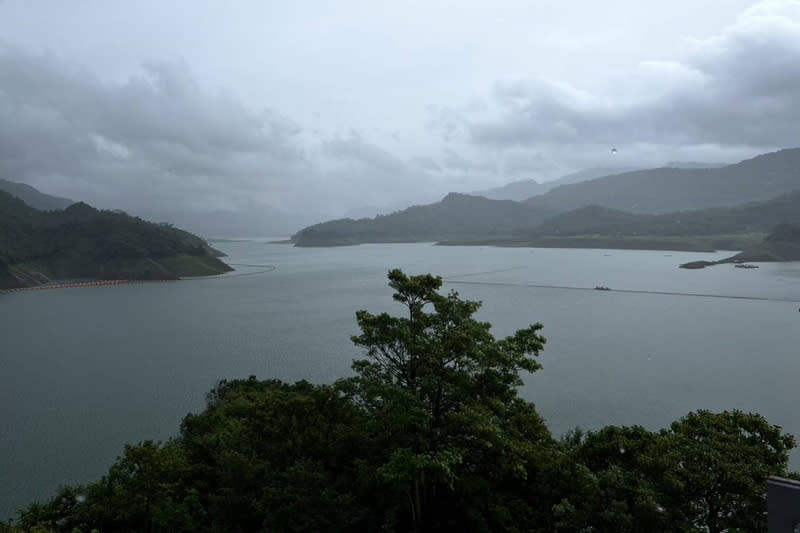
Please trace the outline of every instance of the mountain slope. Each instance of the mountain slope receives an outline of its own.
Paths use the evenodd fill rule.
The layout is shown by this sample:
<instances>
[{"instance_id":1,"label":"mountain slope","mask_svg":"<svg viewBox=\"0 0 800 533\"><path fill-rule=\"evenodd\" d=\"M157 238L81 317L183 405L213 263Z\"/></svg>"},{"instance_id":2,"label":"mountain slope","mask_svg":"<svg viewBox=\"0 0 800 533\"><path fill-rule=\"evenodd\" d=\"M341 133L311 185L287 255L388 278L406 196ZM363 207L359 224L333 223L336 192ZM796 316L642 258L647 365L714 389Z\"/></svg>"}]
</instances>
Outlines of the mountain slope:
<instances>
[{"instance_id":1,"label":"mountain slope","mask_svg":"<svg viewBox=\"0 0 800 533\"><path fill-rule=\"evenodd\" d=\"M0 191L0 259L10 273L22 284L30 285L57 278L132 279L175 279L181 276L217 274L231 270L203 240L194 235L167 225L156 224L123 214L97 210L83 203L76 203L62 211L39 211L7 193Z\"/></svg>"},{"instance_id":2,"label":"mountain slope","mask_svg":"<svg viewBox=\"0 0 800 533\"><path fill-rule=\"evenodd\" d=\"M636 171L596 179L580 183L560 186L543 195L525 200L529 204L564 212L593 204L629 212L654 214L717 207L732 206L752 201L764 201L800 188L800 149L795 148L766 154L725 167L698 169L665 168Z\"/></svg>"},{"instance_id":3,"label":"mountain slope","mask_svg":"<svg viewBox=\"0 0 800 533\"><path fill-rule=\"evenodd\" d=\"M64 209L76 202L69 199L48 195L41 192L29 185L0 179L0 191L4 191L20 199L30 206L40 210L53 210Z\"/></svg>"},{"instance_id":4,"label":"mountain slope","mask_svg":"<svg viewBox=\"0 0 800 533\"><path fill-rule=\"evenodd\" d=\"M441 201L430 205L414 206L392 214L368 219L341 219L318 224L305 228L292 237L297 246L321 246L344 245L372 242L407 242L434 241L452 238L467 239L479 236L499 235L534 226L550 215L552 211L512 201L491 200L482 197L451 193Z\"/></svg>"},{"instance_id":5,"label":"mountain slope","mask_svg":"<svg viewBox=\"0 0 800 533\"><path fill-rule=\"evenodd\" d=\"M800 190L763 202L753 202L730 208L715 208L671 213L660 215L639 215L599 206L588 206L554 216L546 220L531 232L538 235L633 235L682 236L735 234L761 232L767 232L778 224L800 222Z\"/></svg>"}]
</instances>

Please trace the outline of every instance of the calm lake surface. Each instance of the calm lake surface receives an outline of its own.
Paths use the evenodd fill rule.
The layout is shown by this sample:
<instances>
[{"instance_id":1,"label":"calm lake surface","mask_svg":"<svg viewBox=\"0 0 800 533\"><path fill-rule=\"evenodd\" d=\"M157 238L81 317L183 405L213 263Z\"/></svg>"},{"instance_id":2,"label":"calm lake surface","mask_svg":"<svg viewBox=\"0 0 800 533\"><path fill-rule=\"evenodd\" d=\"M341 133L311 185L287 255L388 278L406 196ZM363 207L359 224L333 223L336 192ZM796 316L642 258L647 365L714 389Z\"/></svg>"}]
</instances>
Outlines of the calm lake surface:
<instances>
[{"instance_id":1,"label":"calm lake surface","mask_svg":"<svg viewBox=\"0 0 800 533\"><path fill-rule=\"evenodd\" d=\"M53 494L58 485L93 480L103 474L127 442L174 437L184 414L202 409L205 394L221 378L257 377L328 382L350 374L350 362L361 353L348 339L356 331L355 310L398 310L384 277L390 268L399 267L410 273L435 273L448 280L444 287L485 303L479 317L493 323L497 337L539 321L549 342L540 358L543 370L526 376L522 396L535 402L556 436L576 426L594 430L608 424L640 424L656 430L694 409L738 409L760 413L789 432L800 434L798 401L800 369L800 263L766 264L752 271L724 265L698 271L677 269L679 263L731 255L641 251L443 247L426 244L365 245L345 248L305 249L256 241L217 243L238 271L224 277L174 282L0 294L0 520L11 517L14 509ZM792 466L800 469L800 455L794 454ZM656 292L712 295L721 297L662 294ZM598 285L615 289L610 291L591 290Z\"/></svg>"}]
</instances>

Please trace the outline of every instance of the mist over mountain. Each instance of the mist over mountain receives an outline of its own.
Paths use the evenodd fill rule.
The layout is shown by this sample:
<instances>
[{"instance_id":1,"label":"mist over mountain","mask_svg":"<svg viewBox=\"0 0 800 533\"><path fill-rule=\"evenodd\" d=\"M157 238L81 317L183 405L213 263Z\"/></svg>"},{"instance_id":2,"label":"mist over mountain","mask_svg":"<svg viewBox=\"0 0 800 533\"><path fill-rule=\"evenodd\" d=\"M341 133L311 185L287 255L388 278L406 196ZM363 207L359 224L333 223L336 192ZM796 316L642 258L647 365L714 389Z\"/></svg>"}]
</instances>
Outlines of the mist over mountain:
<instances>
[{"instance_id":1,"label":"mist over mountain","mask_svg":"<svg viewBox=\"0 0 800 533\"><path fill-rule=\"evenodd\" d=\"M641 170L643 167L623 166L610 166L588 168L568 174L554 180L541 182L531 179L515 181L500 187L466 193L472 195L483 196L490 199L521 201L531 197L542 195L559 186L583 182L603 177ZM677 161L671 161L662 166L666 168L697 169L719 168L727 165L720 163L712 163Z\"/></svg>"},{"instance_id":2,"label":"mist over mountain","mask_svg":"<svg viewBox=\"0 0 800 533\"><path fill-rule=\"evenodd\" d=\"M735 164L717 168L696 169L664 168L635 171L558 187L543 195L526 200L529 204L560 211L567 211L590 205L597 205L634 213L652 214L735 205L753 201L764 201L800 188L800 149L794 148L761 155Z\"/></svg>"},{"instance_id":3,"label":"mist over mountain","mask_svg":"<svg viewBox=\"0 0 800 533\"><path fill-rule=\"evenodd\" d=\"M768 231L777 224L800 221L800 149L790 149L764 155L726 167L697 169L663 168L623 173L574 184L563 185L543 195L519 202L452 193L438 203L414 207L386 216L357 220L347 219L331 221L305 228L292 238L298 245L305 246L405 241L496 242L524 241L526 237L595 235L614 236L682 236L741 234ZM633 205L632 209L622 209L618 205ZM575 208L564 207L577 204Z\"/></svg>"},{"instance_id":4,"label":"mist over mountain","mask_svg":"<svg viewBox=\"0 0 800 533\"><path fill-rule=\"evenodd\" d=\"M704 162L684 161L670 161L663 165L663 167L670 168L698 169L705 168L721 168L728 165L728 163L708 163Z\"/></svg>"},{"instance_id":5,"label":"mist over mountain","mask_svg":"<svg viewBox=\"0 0 800 533\"><path fill-rule=\"evenodd\" d=\"M76 202L69 199L48 195L27 184L14 182L2 179L0 179L0 191L4 191L20 199L30 206L40 210L49 210L64 209Z\"/></svg>"},{"instance_id":6,"label":"mist over mountain","mask_svg":"<svg viewBox=\"0 0 800 533\"><path fill-rule=\"evenodd\" d=\"M135 213L146 219L169 223L188 230L208 238L285 237L291 235L303 227L319 222L322 217L318 216L284 212L273 208L264 207L234 211L211 210L207 211L193 211L177 209L173 211L152 211L145 208L140 210Z\"/></svg>"},{"instance_id":7,"label":"mist over mountain","mask_svg":"<svg viewBox=\"0 0 800 533\"><path fill-rule=\"evenodd\" d=\"M510 182L503 186L480 191L474 191L468 194L478 196L482 196L489 199L500 200L511 200L518 201L547 192L551 188L544 184L532 179Z\"/></svg>"},{"instance_id":8,"label":"mist over mountain","mask_svg":"<svg viewBox=\"0 0 800 533\"><path fill-rule=\"evenodd\" d=\"M349 218L353 219L372 218L379 215L386 215L411 207L407 202L385 205L381 205L361 206L347 210L341 218Z\"/></svg>"},{"instance_id":9,"label":"mist over mountain","mask_svg":"<svg viewBox=\"0 0 800 533\"><path fill-rule=\"evenodd\" d=\"M511 182L503 186L467 193L471 195L482 196L491 199L521 201L534 196L544 194L550 190L561 185L580 182L600 177L634 170L634 167L596 167L582 170L565 175L555 180L542 182L532 179Z\"/></svg>"}]
</instances>

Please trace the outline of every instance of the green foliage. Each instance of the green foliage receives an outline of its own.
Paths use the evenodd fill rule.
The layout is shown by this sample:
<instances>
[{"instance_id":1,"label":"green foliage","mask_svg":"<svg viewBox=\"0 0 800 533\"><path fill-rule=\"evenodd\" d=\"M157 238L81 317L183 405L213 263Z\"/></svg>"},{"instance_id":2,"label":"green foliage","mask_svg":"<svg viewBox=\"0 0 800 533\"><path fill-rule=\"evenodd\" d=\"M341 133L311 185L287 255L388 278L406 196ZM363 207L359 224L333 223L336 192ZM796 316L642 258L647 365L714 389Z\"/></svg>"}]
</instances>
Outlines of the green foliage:
<instances>
[{"instance_id":1,"label":"green foliage","mask_svg":"<svg viewBox=\"0 0 800 533\"><path fill-rule=\"evenodd\" d=\"M356 313L361 332L352 341L365 349L366 359L354 362L355 375L331 386L250 379L221 382L209 393L204 411L184 418L178 437L166 443L143 442L126 448L103 478L87 485L60 488L54 498L21 511L18 528L5 527L5 531L70 533L96 531L107 533L137 531L190 532L311 531L543 531L569 533L765 531L765 477L786 474L789 451L795 439L754 413L694 411L658 433L639 427L607 427L595 432L574 431L557 443L532 404L516 395L522 372L535 372L545 340L537 323L504 339L493 338L489 324L473 318L481 303L461 299L456 293L440 294L442 279L430 275L410 276L394 269L388 276L403 315Z\"/></svg>"},{"instance_id":2,"label":"green foliage","mask_svg":"<svg viewBox=\"0 0 800 533\"><path fill-rule=\"evenodd\" d=\"M527 478L532 447L549 440L549 433L535 411L517 397L517 388L521 383L519 371L533 372L541 367L535 359L545 343L539 323L499 341L490 334L491 325L473 318L481 303L460 299L456 293L440 295L441 279L430 275L408 276L399 270L389 272L390 286L396 291L392 298L403 305L405 316L375 315L360 310L356 316L362 334L353 337L353 343L366 349L367 359L354 362L356 377L338 383L367 412L371 433L386 451L376 468L387 491L400 495L408 514L403 518L401 509L391 509L399 528L469 528L481 523L494 528L507 526L505 513L497 514L499 493L486 502L494 483L510 483Z\"/></svg>"},{"instance_id":3,"label":"green foliage","mask_svg":"<svg viewBox=\"0 0 800 533\"><path fill-rule=\"evenodd\" d=\"M12 265L34 262L43 265L52 276L59 278L76 277L142 279L173 279L180 275L192 275L195 271L204 274L230 270L226 265L214 257L206 243L198 237L167 225L152 223L117 212L97 210L83 203L74 204L62 211L39 211L30 207L20 200L0 190L0 260Z\"/></svg>"},{"instance_id":4,"label":"green foliage","mask_svg":"<svg viewBox=\"0 0 800 533\"><path fill-rule=\"evenodd\" d=\"M697 411L672 424L670 431L663 434L660 453L669 466L665 474L664 489L669 501L670 516L674 523L683 525L683 531L706 531L713 533L728 531L766 531L766 503L763 495L767 476L785 474L789 451L795 446L794 437L783 432L781 428L771 425L762 416L734 411L715 414L708 411Z\"/></svg>"}]
</instances>

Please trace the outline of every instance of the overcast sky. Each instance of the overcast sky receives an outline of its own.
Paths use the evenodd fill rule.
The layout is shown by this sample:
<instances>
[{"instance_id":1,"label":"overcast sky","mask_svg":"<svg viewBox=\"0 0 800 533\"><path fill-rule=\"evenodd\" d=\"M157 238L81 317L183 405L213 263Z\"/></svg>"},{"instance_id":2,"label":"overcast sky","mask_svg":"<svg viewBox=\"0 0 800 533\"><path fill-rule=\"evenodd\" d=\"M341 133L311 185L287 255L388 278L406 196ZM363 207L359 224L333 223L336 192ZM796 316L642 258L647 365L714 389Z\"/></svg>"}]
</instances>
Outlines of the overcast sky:
<instances>
[{"instance_id":1,"label":"overcast sky","mask_svg":"<svg viewBox=\"0 0 800 533\"><path fill-rule=\"evenodd\" d=\"M471 191L522 179L547 180L591 166L659 165L669 161L731 162L800 142L800 0L747 1L727 0L643 2L639 0L411 1L220 1L0 0L0 177L30 183L49 193L85 200L96 205L136 210L137 206L230 209L267 205L289 211L340 213L351 207L434 201L449 191Z\"/></svg>"}]
</instances>

